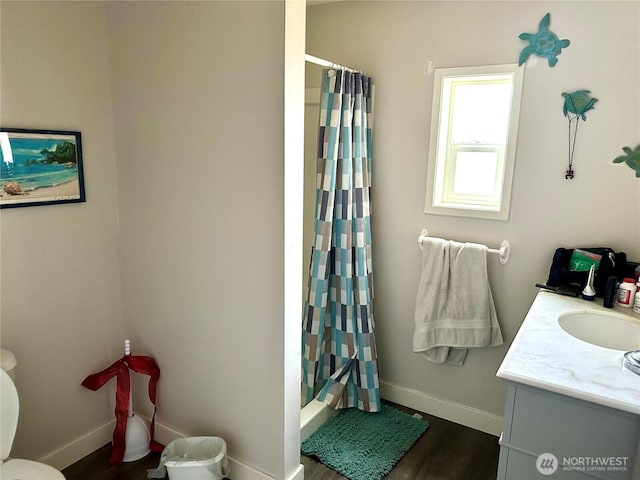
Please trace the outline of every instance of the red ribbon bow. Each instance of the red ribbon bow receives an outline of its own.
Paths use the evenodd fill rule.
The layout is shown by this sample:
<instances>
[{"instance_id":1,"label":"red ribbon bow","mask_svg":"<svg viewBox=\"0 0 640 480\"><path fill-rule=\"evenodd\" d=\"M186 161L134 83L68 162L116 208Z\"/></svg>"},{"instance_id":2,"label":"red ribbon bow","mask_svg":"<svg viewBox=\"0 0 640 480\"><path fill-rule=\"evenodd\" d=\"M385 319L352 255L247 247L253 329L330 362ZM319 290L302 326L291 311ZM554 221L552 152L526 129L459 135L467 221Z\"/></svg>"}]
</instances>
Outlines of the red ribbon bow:
<instances>
[{"instance_id":1,"label":"red ribbon bow","mask_svg":"<svg viewBox=\"0 0 640 480\"><path fill-rule=\"evenodd\" d=\"M125 436L130 397L130 379L129 370L150 376L148 391L150 400L154 406L154 411L150 426L150 450L157 452L162 451L163 446L154 440L156 405L156 387L160 374L160 370L153 358L146 356L139 356L125 355L103 371L90 375L83 380L82 386L94 391L98 390L108 381L115 376L117 377L115 414L116 418L116 425L113 435L113 447L109 460L111 464L122 462L125 449Z\"/></svg>"}]
</instances>

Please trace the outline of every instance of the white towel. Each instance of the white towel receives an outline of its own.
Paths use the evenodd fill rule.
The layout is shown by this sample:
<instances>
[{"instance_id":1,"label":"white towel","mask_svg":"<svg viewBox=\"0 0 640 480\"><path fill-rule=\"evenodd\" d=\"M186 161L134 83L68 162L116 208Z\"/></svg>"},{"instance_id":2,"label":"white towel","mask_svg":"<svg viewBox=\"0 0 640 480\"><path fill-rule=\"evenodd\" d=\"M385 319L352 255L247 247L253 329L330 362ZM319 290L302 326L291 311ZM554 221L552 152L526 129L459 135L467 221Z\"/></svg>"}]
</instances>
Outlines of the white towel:
<instances>
[{"instance_id":1,"label":"white towel","mask_svg":"<svg viewBox=\"0 0 640 480\"><path fill-rule=\"evenodd\" d=\"M413 351L422 353L427 359L435 363L451 363L457 365L462 365L466 356L467 348L502 345L503 341L488 280L486 258L487 248L484 244L462 243L429 237L423 240L422 272L417 292L415 314L415 327L413 339Z\"/></svg>"}]
</instances>

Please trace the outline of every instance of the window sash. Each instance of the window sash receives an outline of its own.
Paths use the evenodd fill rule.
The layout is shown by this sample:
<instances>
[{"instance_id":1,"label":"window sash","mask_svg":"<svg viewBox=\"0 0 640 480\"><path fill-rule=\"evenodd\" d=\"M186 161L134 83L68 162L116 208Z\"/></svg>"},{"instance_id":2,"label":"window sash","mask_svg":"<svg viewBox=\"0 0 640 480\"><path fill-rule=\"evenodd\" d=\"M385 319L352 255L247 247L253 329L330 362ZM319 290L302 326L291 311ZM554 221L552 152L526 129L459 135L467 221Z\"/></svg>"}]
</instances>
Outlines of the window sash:
<instances>
[{"instance_id":1,"label":"window sash","mask_svg":"<svg viewBox=\"0 0 640 480\"><path fill-rule=\"evenodd\" d=\"M427 193L425 201L425 213L429 213L505 220L508 219L512 178L513 174L523 74L523 69L514 64L488 66L436 69L434 77L434 90L427 185ZM465 135L454 144L451 137L453 128L453 115L455 104L455 92L458 85L472 85L503 84L511 83L504 142L499 143L502 128L497 127L499 132L483 129L485 135L481 134L476 138L465 138L472 135ZM495 155L495 168L489 172L477 171L486 181L491 192L482 193L471 188L469 192L456 191L456 168L464 162L468 162L469 158L461 159L460 154L469 154L474 152L491 153ZM495 98L500 111L505 107L505 99ZM486 176L494 180L491 186Z\"/></svg>"},{"instance_id":2,"label":"window sash","mask_svg":"<svg viewBox=\"0 0 640 480\"><path fill-rule=\"evenodd\" d=\"M463 205L470 206L476 205L480 207L486 207L493 210L499 210L502 192L502 186L504 175L504 145L480 145L450 144L448 150L447 160L444 165L443 186L441 196L437 204L459 204L461 209ZM495 166L493 170L493 188L491 194L485 195L478 193L464 193L455 191L455 186L458 158L460 153L493 153L495 156Z\"/></svg>"}]
</instances>

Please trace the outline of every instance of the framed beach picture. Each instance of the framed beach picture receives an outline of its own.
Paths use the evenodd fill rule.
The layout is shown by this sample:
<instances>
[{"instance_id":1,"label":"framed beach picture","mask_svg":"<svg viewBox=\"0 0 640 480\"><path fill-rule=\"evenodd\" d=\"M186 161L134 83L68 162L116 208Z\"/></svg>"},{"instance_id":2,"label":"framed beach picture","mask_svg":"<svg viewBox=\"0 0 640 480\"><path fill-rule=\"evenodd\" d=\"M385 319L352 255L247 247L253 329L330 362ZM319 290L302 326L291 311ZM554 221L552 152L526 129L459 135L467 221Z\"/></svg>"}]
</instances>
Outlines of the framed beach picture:
<instances>
[{"instance_id":1,"label":"framed beach picture","mask_svg":"<svg viewBox=\"0 0 640 480\"><path fill-rule=\"evenodd\" d=\"M0 208L7 208L81 202L85 202L85 195L82 162L81 133L73 131L36 130L0 128Z\"/></svg>"}]
</instances>

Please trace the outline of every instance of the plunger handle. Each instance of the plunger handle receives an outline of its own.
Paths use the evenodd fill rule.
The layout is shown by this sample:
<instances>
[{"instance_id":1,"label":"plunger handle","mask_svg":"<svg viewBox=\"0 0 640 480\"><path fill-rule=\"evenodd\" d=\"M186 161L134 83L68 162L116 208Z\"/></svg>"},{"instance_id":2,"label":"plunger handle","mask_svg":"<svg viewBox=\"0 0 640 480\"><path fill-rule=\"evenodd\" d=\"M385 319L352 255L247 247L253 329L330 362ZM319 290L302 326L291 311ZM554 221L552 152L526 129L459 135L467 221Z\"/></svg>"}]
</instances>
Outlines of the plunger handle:
<instances>
[{"instance_id":1,"label":"plunger handle","mask_svg":"<svg viewBox=\"0 0 640 480\"><path fill-rule=\"evenodd\" d=\"M133 417L134 415L133 411L132 398L132 389L130 385L129 394L129 400L128 417ZM131 354L131 344L129 339L125 339L124 342L124 355L126 356L130 356Z\"/></svg>"}]
</instances>

